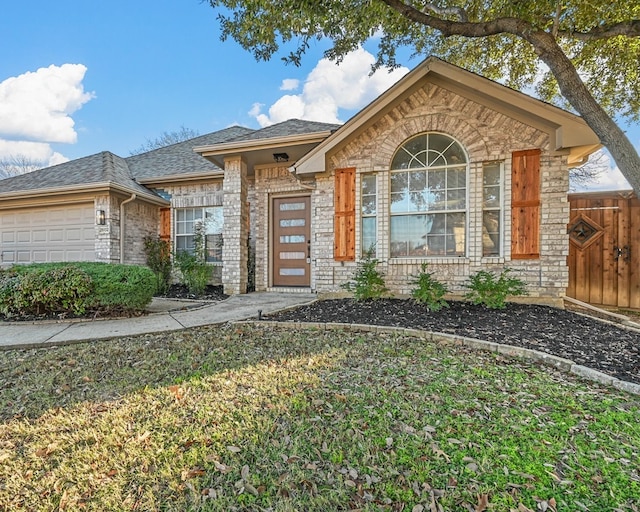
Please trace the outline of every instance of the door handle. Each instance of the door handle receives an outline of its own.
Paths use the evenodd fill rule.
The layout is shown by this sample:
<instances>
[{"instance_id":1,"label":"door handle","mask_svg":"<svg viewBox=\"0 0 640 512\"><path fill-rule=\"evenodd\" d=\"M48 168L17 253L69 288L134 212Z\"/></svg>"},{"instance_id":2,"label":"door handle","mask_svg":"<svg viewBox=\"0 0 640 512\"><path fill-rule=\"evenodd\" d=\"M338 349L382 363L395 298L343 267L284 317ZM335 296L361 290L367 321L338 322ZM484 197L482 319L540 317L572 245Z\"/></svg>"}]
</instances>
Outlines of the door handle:
<instances>
[{"instance_id":1,"label":"door handle","mask_svg":"<svg viewBox=\"0 0 640 512\"><path fill-rule=\"evenodd\" d=\"M311 240L308 240L307 243L307 263L311 263L311 250L310 248Z\"/></svg>"},{"instance_id":2,"label":"door handle","mask_svg":"<svg viewBox=\"0 0 640 512\"><path fill-rule=\"evenodd\" d=\"M617 262L621 256L624 262L630 262L631 249L629 245L626 245L622 247L616 246L614 246L614 258Z\"/></svg>"}]
</instances>

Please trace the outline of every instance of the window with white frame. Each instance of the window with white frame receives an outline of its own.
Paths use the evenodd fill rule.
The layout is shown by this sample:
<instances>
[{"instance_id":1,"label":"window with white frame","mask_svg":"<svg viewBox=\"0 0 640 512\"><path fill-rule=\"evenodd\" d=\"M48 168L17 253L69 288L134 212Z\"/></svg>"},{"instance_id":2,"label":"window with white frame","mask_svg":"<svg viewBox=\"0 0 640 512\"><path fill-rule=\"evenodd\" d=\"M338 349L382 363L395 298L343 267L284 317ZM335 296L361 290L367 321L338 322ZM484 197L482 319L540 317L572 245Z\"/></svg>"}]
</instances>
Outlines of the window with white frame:
<instances>
[{"instance_id":1,"label":"window with white frame","mask_svg":"<svg viewBox=\"0 0 640 512\"><path fill-rule=\"evenodd\" d=\"M502 252L503 199L503 165L499 162L486 163L483 167L483 219L482 228L483 256L500 256Z\"/></svg>"},{"instance_id":2,"label":"window with white frame","mask_svg":"<svg viewBox=\"0 0 640 512\"><path fill-rule=\"evenodd\" d=\"M363 254L371 251L372 256L376 256L377 232L377 186L375 174L364 174L361 179L361 242L361 248Z\"/></svg>"},{"instance_id":3,"label":"window with white frame","mask_svg":"<svg viewBox=\"0 0 640 512\"><path fill-rule=\"evenodd\" d=\"M438 133L426 133L414 137L403 144L396 153L391 165L390 210L390 256L395 258L439 256L464 256L466 251L467 172L467 156L461 145L449 136Z\"/></svg>"},{"instance_id":4,"label":"window with white frame","mask_svg":"<svg viewBox=\"0 0 640 512\"><path fill-rule=\"evenodd\" d=\"M193 253L195 249L195 236L199 225L203 226L204 243L205 254L207 262L222 262L222 252L223 206L215 206L213 207L189 208L181 208L175 210L175 248L176 252L185 251Z\"/></svg>"}]
</instances>

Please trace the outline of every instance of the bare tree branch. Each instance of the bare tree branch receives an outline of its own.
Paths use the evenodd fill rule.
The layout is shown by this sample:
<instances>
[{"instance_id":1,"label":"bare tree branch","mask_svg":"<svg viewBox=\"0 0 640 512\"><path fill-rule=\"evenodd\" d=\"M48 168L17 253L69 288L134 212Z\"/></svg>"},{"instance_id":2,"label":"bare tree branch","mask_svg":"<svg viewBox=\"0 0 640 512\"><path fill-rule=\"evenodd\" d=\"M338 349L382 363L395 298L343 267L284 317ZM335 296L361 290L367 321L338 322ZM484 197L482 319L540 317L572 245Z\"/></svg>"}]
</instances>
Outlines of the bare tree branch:
<instances>
[{"instance_id":1,"label":"bare tree branch","mask_svg":"<svg viewBox=\"0 0 640 512\"><path fill-rule=\"evenodd\" d=\"M130 151L130 155L136 155L173 144L185 141L198 136L200 133L195 130L181 126L179 130L170 132L166 131L154 139L146 139L146 142L134 150Z\"/></svg>"},{"instance_id":2,"label":"bare tree branch","mask_svg":"<svg viewBox=\"0 0 640 512\"><path fill-rule=\"evenodd\" d=\"M48 162L45 160L36 159L23 154L13 154L0 158L0 179L6 178L28 173L48 166Z\"/></svg>"}]
</instances>

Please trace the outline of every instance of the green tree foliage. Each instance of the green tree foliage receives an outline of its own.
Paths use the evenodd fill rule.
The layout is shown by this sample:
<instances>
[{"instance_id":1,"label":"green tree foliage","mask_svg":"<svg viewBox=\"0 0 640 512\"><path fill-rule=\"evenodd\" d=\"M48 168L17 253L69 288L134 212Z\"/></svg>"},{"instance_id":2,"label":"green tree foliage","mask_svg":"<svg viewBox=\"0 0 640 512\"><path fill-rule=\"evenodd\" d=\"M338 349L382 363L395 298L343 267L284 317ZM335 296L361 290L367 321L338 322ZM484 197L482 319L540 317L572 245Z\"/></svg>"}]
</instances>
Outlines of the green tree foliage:
<instances>
[{"instance_id":1,"label":"green tree foliage","mask_svg":"<svg viewBox=\"0 0 640 512\"><path fill-rule=\"evenodd\" d=\"M534 85L541 98L569 106L581 115L609 150L624 175L636 191L640 193L640 158L637 151L613 119L619 117L636 122L640 117L640 2L585 0L441 0L430 3L424 0L239 0L210 0L211 6L218 11L223 39L231 37L261 60L269 60L283 45L295 47L283 60L297 65L313 41L327 39L333 43L325 55L339 62L344 55L371 39L374 34L379 35L376 67L397 66L398 48L412 48L417 55L436 55L452 63L492 79L506 79L506 85L520 89Z\"/></svg>"}]
</instances>

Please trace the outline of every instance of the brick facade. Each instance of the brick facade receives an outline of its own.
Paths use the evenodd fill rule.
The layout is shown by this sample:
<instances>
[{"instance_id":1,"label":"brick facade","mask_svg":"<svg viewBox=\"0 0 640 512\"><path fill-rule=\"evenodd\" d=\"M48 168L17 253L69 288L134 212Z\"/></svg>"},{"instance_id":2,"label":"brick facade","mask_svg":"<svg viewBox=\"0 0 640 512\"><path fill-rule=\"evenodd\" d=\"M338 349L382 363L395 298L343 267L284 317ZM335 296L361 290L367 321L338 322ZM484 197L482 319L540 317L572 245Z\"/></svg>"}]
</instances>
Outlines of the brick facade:
<instances>
[{"instance_id":1,"label":"brick facade","mask_svg":"<svg viewBox=\"0 0 640 512\"><path fill-rule=\"evenodd\" d=\"M566 225L569 217L569 206L567 201L568 179L566 156L551 153L548 134L438 86L427 83L365 129L356 137L344 143L329 156L331 169L356 167L356 190L360 191L362 174L373 173L377 178L378 203L377 224L377 257L380 261L380 269L387 274L387 285L395 294L408 294L411 289L411 276L418 272L423 261L429 262L429 270L446 283L454 294L462 294L469 276L481 269L500 271L506 266L513 269L513 274L526 282L531 296L555 298L563 296L568 282ZM468 153L466 255L462 257L390 258L389 235L389 199L390 165L395 152L407 139L424 132L439 132L455 138ZM269 202L273 196L296 193L311 195L312 223L312 289L320 293L341 292L341 285L353 277L356 262L335 262L333 256L333 225L334 205L333 172L316 175L315 187L310 191L301 186L286 168L273 167L256 170L257 214L255 218L257 258L256 275L259 289L267 289L269 285ZM536 148L541 150L541 204L540 259L511 260L510 243L511 154L515 151ZM504 197L503 254L499 257L482 257L482 171L484 162L502 162L504 173ZM361 222L356 222L356 248L360 256ZM361 211L360 197L357 193L356 212ZM232 188L225 183L225 193Z\"/></svg>"}]
</instances>

